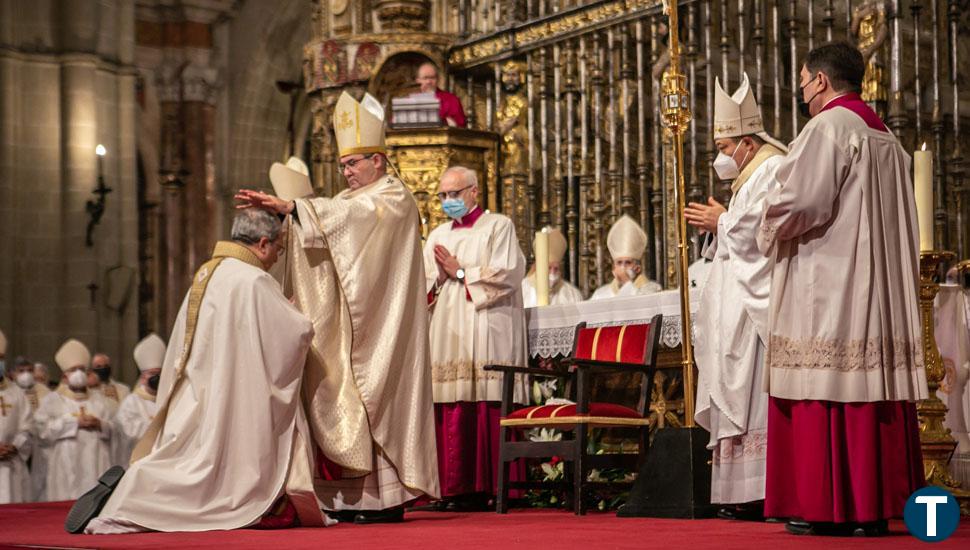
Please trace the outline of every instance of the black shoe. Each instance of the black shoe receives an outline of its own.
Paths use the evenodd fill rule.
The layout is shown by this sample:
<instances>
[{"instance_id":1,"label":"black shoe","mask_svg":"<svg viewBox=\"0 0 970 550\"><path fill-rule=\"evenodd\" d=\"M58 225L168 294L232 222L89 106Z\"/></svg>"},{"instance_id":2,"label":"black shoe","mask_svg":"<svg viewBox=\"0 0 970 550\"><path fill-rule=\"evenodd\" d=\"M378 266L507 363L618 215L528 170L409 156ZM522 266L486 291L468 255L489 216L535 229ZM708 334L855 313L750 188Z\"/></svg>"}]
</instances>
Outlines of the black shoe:
<instances>
[{"instance_id":1,"label":"black shoe","mask_svg":"<svg viewBox=\"0 0 970 550\"><path fill-rule=\"evenodd\" d=\"M97 485L79 498L72 507L65 521L65 528L67 532L74 534L82 533L89 522L98 515L104 506L125 472L124 468L117 466L112 466L99 477Z\"/></svg>"},{"instance_id":2,"label":"black shoe","mask_svg":"<svg viewBox=\"0 0 970 550\"><path fill-rule=\"evenodd\" d=\"M813 527L811 523L800 520L791 519L787 522L785 527L788 532L795 535L810 535L814 534Z\"/></svg>"},{"instance_id":3,"label":"black shoe","mask_svg":"<svg viewBox=\"0 0 970 550\"><path fill-rule=\"evenodd\" d=\"M472 494L470 495L464 495L448 499L445 509L450 512L485 512L494 510L494 505L490 507L488 496L483 494Z\"/></svg>"},{"instance_id":4,"label":"black shoe","mask_svg":"<svg viewBox=\"0 0 970 550\"><path fill-rule=\"evenodd\" d=\"M717 517L721 519L747 521L756 521L758 522L765 521L764 512L763 501L757 501L748 503L727 506L718 510Z\"/></svg>"},{"instance_id":5,"label":"black shoe","mask_svg":"<svg viewBox=\"0 0 970 550\"><path fill-rule=\"evenodd\" d=\"M889 535L888 520L879 520L879 521L854 524L853 535L859 537L877 537Z\"/></svg>"},{"instance_id":6,"label":"black shoe","mask_svg":"<svg viewBox=\"0 0 970 550\"><path fill-rule=\"evenodd\" d=\"M447 511L447 507L448 501L444 500L438 500L422 505L409 507L408 510L414 511L418 511L441 512Z\"/></svg>"},{"instance_id":7,"label":"black shoe","mask_svg":"<svg viewBox=\"0 0 970 550\"><path fill-rule=\"evenodd\" d=\"M355 518L359 512L356 510L345 510L333 511L325 510L326 515L331 518L336 520L340 523L350 523L354 522Z\"/></svg>"},{"instance_id":8,"label":"black shoe","mask_svg":"<svg viewBox=\"0 0 970 550\"><path fill-rule=\"evenodd\" d=\"M789 520L786 525L786 529L789 533L797 535L829 536L838 537L846 537L853 536L856 528L858 524L822 522L806 522L802 520Z\"/></svg>"},{"instance_id":9,"label":"black shoe","mask_svg":"<svg viewBox=\"0 0 970 550\"><path fill-rule=\"evenodd\" d=\"M353 520L355 524L398 523L403 522L404 516L404 511L402 507L396 507L387 510L371 511L359 511L356 515Z\"/></svg>"}]
</instances>

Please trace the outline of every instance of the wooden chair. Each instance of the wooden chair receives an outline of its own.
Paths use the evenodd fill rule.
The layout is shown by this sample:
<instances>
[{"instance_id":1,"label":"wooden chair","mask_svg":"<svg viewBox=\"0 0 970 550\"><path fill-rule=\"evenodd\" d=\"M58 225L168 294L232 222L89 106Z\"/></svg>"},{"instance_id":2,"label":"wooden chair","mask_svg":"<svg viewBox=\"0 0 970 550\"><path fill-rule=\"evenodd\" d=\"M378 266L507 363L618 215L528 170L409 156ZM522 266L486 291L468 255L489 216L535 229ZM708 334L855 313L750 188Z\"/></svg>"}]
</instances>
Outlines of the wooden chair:
<instances>
[{"instance_id":1,"label":"wooden chair","mask_svg":"<svg viewBox=\"0 0 970 550\"><path fill-rule=\"evenodd\" d=\"M504 371L500 430L500 468L497 492L497 513L507 513L508 503L510 462L522 458L545 458L556 456L571 464L572 482L570 489L575 514L585 514L582 495L587 476L592 468L625 467L635 470L648 451L648 421L649 403L656 365L662 316L657 315L647 324L587 328L583 322L577 326L571 356L565 360L568 371L508 366L485 366L486 370ZM555 377L565 380L574 405L543 405L514 409L513 398L514 379L516 374L543 377ZM592 376L604 374L635 371L641 374L639 403L635 409L613 403L591 402ZM638 436L638 454L588 454L590 429L610 427L637 428ZM510 441L513 430L550 427L573 434L572 438L559 441ZM516 486L536 486L529 483L515 483Z\"/></svg>"}]
</instances>

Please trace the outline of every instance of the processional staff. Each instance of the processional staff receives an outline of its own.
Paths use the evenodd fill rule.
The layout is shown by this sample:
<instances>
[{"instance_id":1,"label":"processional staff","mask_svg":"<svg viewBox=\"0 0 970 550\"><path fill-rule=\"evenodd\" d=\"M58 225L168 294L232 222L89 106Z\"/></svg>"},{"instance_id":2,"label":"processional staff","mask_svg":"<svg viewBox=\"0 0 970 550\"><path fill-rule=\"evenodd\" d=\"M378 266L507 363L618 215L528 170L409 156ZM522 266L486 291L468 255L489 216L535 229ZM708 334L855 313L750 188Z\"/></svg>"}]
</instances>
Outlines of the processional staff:
<instances>
[{"instance_id":1,"label":"processional staff","mask_svg":"<svg viewBox=\"0 0 970 550\"><path fill-rule=\"evenodd\" d=\"M677 216L679 263L679 280L682 328L682 362L684 387L685 427L694 427L695 392L694 387L693 352L691 336L691 319L689 295L688 272L687 230L685 217L684 134L688 129L692 117L686 83L686 77L681 70L678 13L677 1L671 6L668 0L663 1L664 12L669 18L670 39L669 43L670 63L667 76L661 83L661 111L662 121L672 134L675 147L674 187Z\"/></svg>"}]
</instances>

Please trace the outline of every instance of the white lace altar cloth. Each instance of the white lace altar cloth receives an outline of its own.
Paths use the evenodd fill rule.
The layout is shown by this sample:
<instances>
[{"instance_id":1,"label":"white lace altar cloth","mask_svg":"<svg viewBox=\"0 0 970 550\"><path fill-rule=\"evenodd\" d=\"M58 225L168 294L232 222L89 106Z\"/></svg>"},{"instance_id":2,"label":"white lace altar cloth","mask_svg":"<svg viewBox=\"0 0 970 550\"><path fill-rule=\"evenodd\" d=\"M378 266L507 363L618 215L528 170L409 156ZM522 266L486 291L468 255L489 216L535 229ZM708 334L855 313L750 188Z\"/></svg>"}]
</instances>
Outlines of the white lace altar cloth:
<instances>
[{"instance_id":1,"label":"white lace altar cloth","mask_svg":"<svg viewBox=\"0 0 970 550\"><path fill-rule=\"evenodd\" d=\"M663 315L660 343L663 347L674 348L681 344L682 337L680 299L679 291L675 289L648 295L614 298L571 304L526 308L529 356L547 358L557 356L567 356L572 350L575 328L578 323L585 321L589 327L611 326L649 322L652 317L659 313ZM699 305L700 293L693 289L690 293L690 307L693 319Z\"/></svg>"}]
</instances>

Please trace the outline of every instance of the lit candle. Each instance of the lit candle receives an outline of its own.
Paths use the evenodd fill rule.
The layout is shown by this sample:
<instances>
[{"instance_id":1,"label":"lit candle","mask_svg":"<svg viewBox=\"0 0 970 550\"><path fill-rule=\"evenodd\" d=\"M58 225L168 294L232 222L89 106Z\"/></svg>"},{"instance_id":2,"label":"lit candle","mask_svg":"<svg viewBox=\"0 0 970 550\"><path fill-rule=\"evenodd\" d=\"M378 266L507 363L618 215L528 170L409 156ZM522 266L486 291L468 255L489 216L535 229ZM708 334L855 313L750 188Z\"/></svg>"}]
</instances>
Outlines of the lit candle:
<instances>
[{"instance_id":1,"label":"lit candle","mask_svg":"<svg viewBox=\"0 0 970 550\"><path fill-rule=\"evenodd\" d=\"M103 159L106 153L106 148L101 144L96 145L96 153L98 164L98 178L100 179L103 175Z\"/></svg>"},{"instance_id":2,"label":"lit candle","mask_svg":"<svg viewBox=\"0 0 970 550\"><path fill-rule=\"evenodd\" d=\"M535 269L537 301L537 306L545 306L549 304L549 243L548 234L544 230L536 233L534 244L535 258Z\"/></svg>"},{"instance_id":3,"label":"lit candle","mask_svg":"<svg viewBox=\"0 0 970 550\"><path fill-rule=\"evenodd\" d=\"M932 152L927 150L924 142L922 149L914 152L914 183L921 251L934 250L934 214L933 191L933 161Z\"/></svg>"}]
</instances>

